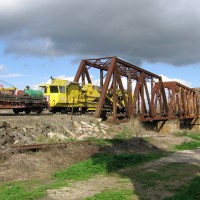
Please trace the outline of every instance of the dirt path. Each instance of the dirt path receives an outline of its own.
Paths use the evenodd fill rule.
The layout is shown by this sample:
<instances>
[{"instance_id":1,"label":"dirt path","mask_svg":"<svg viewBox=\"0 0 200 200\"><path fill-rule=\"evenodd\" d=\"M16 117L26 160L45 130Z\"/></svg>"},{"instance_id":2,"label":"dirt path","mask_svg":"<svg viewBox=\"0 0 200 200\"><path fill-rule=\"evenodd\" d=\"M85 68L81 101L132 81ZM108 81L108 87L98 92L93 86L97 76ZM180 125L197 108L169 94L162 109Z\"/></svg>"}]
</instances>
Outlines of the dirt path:
<instances>
[{"instance_id":1,"label":"dirt path","mask_svg":"<svg viewBox=\"0 0 200 200\"><path fill-rule=\"evenodd\" d=\"M128 183L126 182L122 183L122 178L114 176L102 176L100 177L96 177L86 181L78 182L71 183L70 187L64 187L60 189L50 190L48 192L48 196L44 199L47 200L66 200L64 199L71 200L81 200L100 192L104 190L105 189L110 189L114 187L117 188L127 188L135 190L134 189L134 185L133 181ZM171 163L185 163L193 165L197 165L200 166L200 149L196 149L198 150L191 150L181 151L174 153L167 157L162 158L157 161L149 163L142 167L144 170L145 173L146 171L145 169L151 170L150 169L154 170L155 166L157 167ZM156 195L162 196L173 195L170 193L164 193L162 190L162 193L161 193ZM155 198L155 194L150 193L152 196L152 198L150 196L149 199L156 199ZM138 170L136 168L136 171L134 169L134 173ZM154 191L155 193L157 192L159 193L159 191Z\"/></svg>"},{"instance_id":2,"label":"dirt path","mask_svg":"<svg viewBox=\"0 0 200 200\"><path fill-rule=\"evenodd\" d=\"M163 158L162 158L158 161L161 163L178 162L181 163L185 163L189 164L198 165L200 166L200 149L195 149L197 150L187 150L181 151L174 153L171 155L167 157Z\"/></svg>"},{"instance_id":3,"label":"dirt path","mask_svg":"<svg viewBox=\"0 0 200 200\"><path fill-rule=\"evenodd\" d=\"M92 196L97 193L101 192L102 190L114 188L118 188L122 189L123 187L132 189L132 185L133 184L129 183L124 184L121 180L120 178L113 176L97 176L97 177L90 179L86 181L76 182L70 184L72 185L68 187L64 187L60 189L50 190L48 192L48 197L45 198L45 200L51 200L49 199L56 200L81 200L88 197Z\"/></svg>"},{"instance_id":4,"label":"dirt path","mask_svg":"<svg viewBox=\"0 0 200 200\"><path fill-rule=\"evenodd\" d=\"M73 164L82 160L86 159L96 152L98 152L98 147L95 145L89 144L91 145L83 144L79 143L78 145L75 143L68 143L67 148L61 149L53 149L48 151L30 152L19 154L10 155L8 159L4 162L0 164L0 183L14 181L18 181L32 179L40 179L47 178L51 174L56 171L67 167Z\"/></svg>"}]
</instances>

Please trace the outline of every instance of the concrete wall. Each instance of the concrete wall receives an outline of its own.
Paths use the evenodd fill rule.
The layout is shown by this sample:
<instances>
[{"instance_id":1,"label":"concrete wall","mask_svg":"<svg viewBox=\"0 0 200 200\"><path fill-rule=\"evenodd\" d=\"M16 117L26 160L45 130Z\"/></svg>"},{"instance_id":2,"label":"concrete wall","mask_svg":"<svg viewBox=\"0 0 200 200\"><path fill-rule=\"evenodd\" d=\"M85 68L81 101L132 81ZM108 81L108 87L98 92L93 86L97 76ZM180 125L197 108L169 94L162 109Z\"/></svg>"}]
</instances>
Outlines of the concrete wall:
<instances>
[{"instance_id":1,"label":"concrete wall","mask_svg":"<svg viewBox=\"0 0 200 200\"><path fill-rule=\"evenodd\" d=\"M157 131L161 134L166 135L173 132L181 130L180 129L180 121L177 119L173 120L161 121L157 122L156 127Z\"/></svg>"},{"instance_id":2,"label":"concrete wall","mask_svg":"<svg viewBox=\"0 0 200 200\"><path fill-rule=\"evenodd\" d=\"M199 117L194 119L188 120L187 120L186 124L190 126L191 130L196 131L200 131L200 118Z\"/></svg>"}]
</instances>

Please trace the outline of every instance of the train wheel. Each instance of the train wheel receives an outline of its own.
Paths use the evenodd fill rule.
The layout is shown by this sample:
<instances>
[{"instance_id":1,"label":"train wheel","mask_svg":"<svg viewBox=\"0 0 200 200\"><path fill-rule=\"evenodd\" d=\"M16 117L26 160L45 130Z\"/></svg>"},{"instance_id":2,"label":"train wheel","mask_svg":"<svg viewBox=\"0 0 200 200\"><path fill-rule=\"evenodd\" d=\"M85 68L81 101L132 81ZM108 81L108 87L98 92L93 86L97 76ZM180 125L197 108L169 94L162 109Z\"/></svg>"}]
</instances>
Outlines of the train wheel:
<instances>
[{"instance_id":1,"label":"train wheel","mask_svg":"<svg viewBox=\"0 0 200 200\"><path fill-rule=\"evenodd\" d=\"M44 109L41 109L37 111L37 114L41 114L43 110Z\"/></svg>"},{"instance_id":2,"label":"train wheel","mask_svg":"<svg viewBox=\"0 0 200 200\"><path fill-rule=\"evenodd\" d=\"M30 114L31 110L27 109L25 110L25 114Z\"/></svg>"},{"instance_id":3,"label":"train wheel","mask_svg":"<svg viewBox=\"0 0 200 200\"><path fill-rule=\"evenodd\" d=\"M14 114L19 114L19 110L17 109L13 109Z\"/></svg>"}]
</instances>

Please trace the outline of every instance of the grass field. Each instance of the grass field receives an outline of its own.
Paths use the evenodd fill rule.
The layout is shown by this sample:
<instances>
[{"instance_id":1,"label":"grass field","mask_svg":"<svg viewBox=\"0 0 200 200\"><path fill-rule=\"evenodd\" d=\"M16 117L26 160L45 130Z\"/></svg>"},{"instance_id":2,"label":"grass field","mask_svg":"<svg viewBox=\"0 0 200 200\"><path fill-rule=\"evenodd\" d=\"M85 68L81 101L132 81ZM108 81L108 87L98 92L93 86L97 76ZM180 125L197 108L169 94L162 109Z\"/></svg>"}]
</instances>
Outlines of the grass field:
<instances>
[{"instance_id":1,"label":"grass field","mask_svg":"<svg viewBox=\"0 0 200 200\"><path fill-rule=\"evenodd\" d=\"M99 154L95 155L89 159L86 160L73 165L66 169L54 173L50 179L45 181L30 180L28 181L8 183L0 186L0 200L11 200L16 199L14 200L36 199L40 197L45 196L45 191L49 189L54 189L69 185L68 184L67 180L73 180L77 181L86 180L90 178L95 175L101 174L105 174L116 172L120 169L132 166L137 166L160 158L164 156L164 154L159 153L155 154L119 154L115 155L109 154ZM112 192L116 197L116 192ZM108 193L111 195L108 191L105 195ZM121 192L118 194L122 195Z\"/></svg>"},{"instance_id":2,"label":"grass field","mask_svg":"<svg viewBox=\"0 0 200 200\"><path fill-rule=\"evenodd\" d=\"M180 132L176 133L176 135L182 137L180 136L185 136L189 138L193 139L193 141L187 142L185 142L181 144L175 146L175 150L192 150L200 147L200 133L198 132L193 132L183 131L185 132Z\"/></svg>"},{"instance_id":3,"label":"grass field","mask_svg":"<svg viewBox=\"0 0 200 200\"><path fill-rule=\"evenodd\" d=\"M113 200L150 199L181 200L200 199L200 179L199 175L200 171L200 166L186 163L171 162L159 163L158 159L169 155L169 152L162 153L158 151L158 153L101 153L95 154L87 159L76 163L64 169L54 172L50 177L43 179L34 179L22 181L17 181L6 183L0 185L0 200L29 200L40 199L47 195L47 190L59 189L63 187L73 187L73 184L80 183L96 177L102 176L107 177L114 176L116 179L125 180L120 183L120 186L112 186L108 189L103 189L90 197L82 198L86 200ZM184 131L186 132L175 133L177 137L187 137L193 140L174 146L175 151L184 150L191 150L200 147L200 137L199 133ZM104 140L102 139L90 139L98 145L103 147L107 145L115 144L123 142L123 138L119 137L117 138ZM127 187L127 179L132 187ZM151 139L147 138L146 142L148 143Z\"/></svg>"}]
</instances>

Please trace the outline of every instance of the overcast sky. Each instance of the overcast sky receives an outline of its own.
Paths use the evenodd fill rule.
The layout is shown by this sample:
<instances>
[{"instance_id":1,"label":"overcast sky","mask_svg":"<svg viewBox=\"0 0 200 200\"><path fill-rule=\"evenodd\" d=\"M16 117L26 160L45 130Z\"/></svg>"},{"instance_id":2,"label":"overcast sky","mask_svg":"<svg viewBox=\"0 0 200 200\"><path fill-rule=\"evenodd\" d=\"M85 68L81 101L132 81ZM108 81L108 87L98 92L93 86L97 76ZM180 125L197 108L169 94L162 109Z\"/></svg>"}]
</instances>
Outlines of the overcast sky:
<instances>
[{"instance_id":1,"label":"overcast sky","mask_svg":"<svg viewBox=\"0 0 200 200\"><path fill-rule=\"evenodd\" d=\"M116 56L138 66L146 68L151 72L151 68L146 65L155 66L159 63L163 70L152 68L153 72L158 74L162 74L171 78L183 79L187 82L192 83L195 87L197 84L193 79L187 78L184 74L190 71L197 73L200 60L200 13L199 11L200 1L194 0L116 0L11 0L1 0L0 5L0 73L2 78L8 76L21 78L25 76L28 79L33 78L36 83L34 70L41 71L39 81L45 78L41 69L47 70L47 66L51 67L52 74L57 67L56 75L60 75L73 76L76 72L80 60L84 58L92 58L106 56ZM67 67L66 71L62 71L68 62L69 67L75 66L73 73L67 74ZM174 73L168 74L166 68L174 69Z\"/></svg>"}]
</instances>

